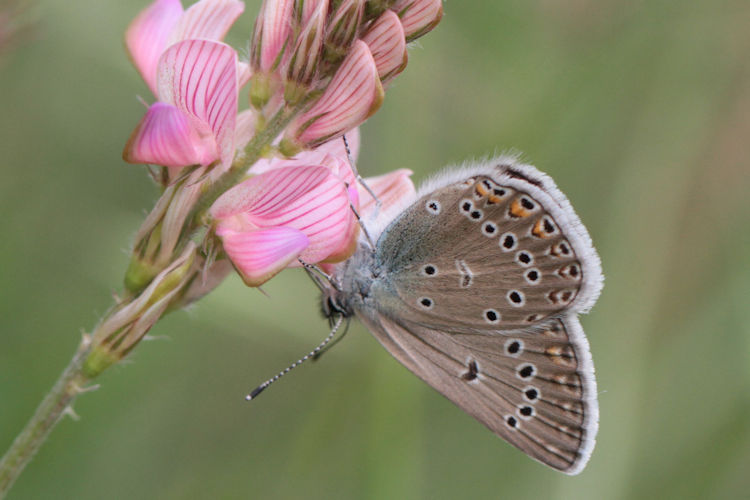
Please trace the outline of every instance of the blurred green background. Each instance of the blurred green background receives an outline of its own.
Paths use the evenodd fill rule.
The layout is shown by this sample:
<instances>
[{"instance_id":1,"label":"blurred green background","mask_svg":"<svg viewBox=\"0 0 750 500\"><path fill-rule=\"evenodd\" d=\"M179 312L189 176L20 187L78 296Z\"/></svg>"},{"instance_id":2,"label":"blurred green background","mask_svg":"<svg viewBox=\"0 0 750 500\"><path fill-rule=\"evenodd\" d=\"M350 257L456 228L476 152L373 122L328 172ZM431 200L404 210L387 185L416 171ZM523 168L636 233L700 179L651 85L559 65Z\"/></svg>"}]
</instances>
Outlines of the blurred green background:
<instances>
[{"instance_id":1,"label":"blurred green background","mask_svg":"<svg viewBox=\"0 0 750 500\"><path fill-rule=\"evenodd\" d=\"M500 440L399 366L359 324L320 362L303 366L251 405L243 401L246 392L318 343L329 331L319 315L317 293L301 271L287 271L266 286L267 298L233 277L190 311L170 315L151 332L160 339L139 346L128 362L103 374L100 390L77 401L78 423L65 418L17 483L9 499L366 498L444 499L463 498L746 498L750 489L750 168L750 3L746 1L505 0L490 2L448 2L442 24L411 50L409 66L389 90L382 110L364 126L360 169L366 176L405 166L414 170L417 183L442 166L512 148L552 176L574 204L601 255L607 283L598 305L582 320L591 342L600 390L601 428L590 465L580 476L570 478L537 464ZM120 287L132 236L158 194L142 169L120 161L121 148L144 110L134 96L151 97L125 56L121 39L125 27L147 1L36 2L36 27L0 64L0 450L5 450L72 355L82 330L91 328ZM258 2L252 0L228 40L245 48Z\"/></svg>"}]
</instances>

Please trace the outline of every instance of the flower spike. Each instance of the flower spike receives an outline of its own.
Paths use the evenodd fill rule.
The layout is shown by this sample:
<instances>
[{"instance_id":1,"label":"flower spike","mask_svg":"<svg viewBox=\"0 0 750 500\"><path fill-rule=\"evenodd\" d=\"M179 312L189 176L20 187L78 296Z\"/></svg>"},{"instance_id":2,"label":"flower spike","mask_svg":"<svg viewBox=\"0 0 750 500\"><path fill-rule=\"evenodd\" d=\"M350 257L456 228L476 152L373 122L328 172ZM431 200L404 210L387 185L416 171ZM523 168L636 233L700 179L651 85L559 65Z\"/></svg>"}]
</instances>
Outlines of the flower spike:
<instances>
[{"instance_id":1,"label":"flower spike","mask_svg":"<svg viewBox=\"0 0 750 500\"><path fill-rule=\"evenodd\" d=\"M384 93L373 57L365 42L358 40L354 44L350 52L337 71L321 97L310 109L295 119L281 145L283 151L294 154L301 149L309 149L325 142L360 124L375 112L382 104Z\"/></svg>"}]
</instances>

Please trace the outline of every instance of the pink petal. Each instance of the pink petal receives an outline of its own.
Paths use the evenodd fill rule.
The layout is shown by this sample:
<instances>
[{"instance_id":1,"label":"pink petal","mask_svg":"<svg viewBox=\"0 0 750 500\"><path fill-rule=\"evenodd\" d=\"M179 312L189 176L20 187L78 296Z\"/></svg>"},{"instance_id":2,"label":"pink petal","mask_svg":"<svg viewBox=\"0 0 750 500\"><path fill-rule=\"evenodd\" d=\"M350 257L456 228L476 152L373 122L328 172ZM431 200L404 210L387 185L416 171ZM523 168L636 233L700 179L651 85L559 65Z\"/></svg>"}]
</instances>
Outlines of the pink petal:
<instances>
[{"instance_id":1,"label":"pink petal","mask_svg":"<svg viewBox=\"0 0 750 500\"><path fill-rule=\"evenodd\" d=\"M244 4L236 0L201 0L187 9L169 38L169 45L181 41L189 39L201 39L221 41L237 18L244 12Z\"/></svg>"},{"instance_id":2,"label":"pink petal","mask_svg":"<svg viewBox=\"0 0 750 500\"><path fill-rule=\"evenodd\" d=\"M215 137L217 150L214 159L220 158L223 167L228 167L232 160L234 152L234 132L238 98L237 77L237 54L231 47L222 43L203 40L188 40L174 44L162 55L158 70L158 93L160 100L174 105L190 119L191 127L203 137Z\"/></svg>"},{"instance_id":3,"label":"pink petal","mask_svg":"<svg viewBox=\"0 0 750 500\"><path fill-rule=\"evenodd\" d=\"M238 62L237 68L238 80L238 88L240 88L247 84L250 79L252 75L249 64L245 62Z\"/></svg>"},{"instance_id":4,"label":"pink petal","mask_svg":"<svg viewBox=\"0 0 750 500\"><path fill-rule=\"evenodd\" d=\"M310 85L314 78L321 61L323 45L325 34L325 26L327 15L327 2L318 2L316 10L311 12L309 18L305 18L301 30L297 36L297 43L292 49L289 56L285 62L285 73L288 79L302 84L306 86ZM303 10L312 3L306 1L303 5Z\"/></svg>"},{"instance_id":5,"label":"pink petal","mask_svg":"<svg viewBox=\"0 0 750 500\"><path fill-rule=\"evenodd\" d=\"M248 109L241 112L237 115L235 129L234 139L237 149L241 149L244 148L253 136L255 132L257 117L255 111L251 109Z\"/></svg>"},{"instance_id":6,"label":"pink petal","mask_svg":"<svg viewBox=\"0 0 750 500\"><path fill-rule=\"evenodd\" d=\"M292 126L297 136L294 141L308 146L320 144L358 125L378 109L383 99L383 91L372 55L364 42L357 40L352 49L337 71L323 94L310 110L298 117Z\"/></svg>"},{"instance_id":7,"label":"pink petal","mask_svg":"<svg viewBox=\"0 0 750 500\"><path fill-rule=\"evenodd\" d=\"M335 47L338 49L346 49L354 40L361 25L365 7L365 0L342 0L334 3L335 10L330 16L327 27L326 45Z\"/></svg>"},{"instance_id":8,"label":"pink petal","mask_svg":"<svg viewBox=\"0 0 750 500\"><path fill-rule=\"evenodd\" d=\"M306 150L297 156L310 155L324 155L329 154L343 159L347 159L347 154L343 139L340 136L324 143L312 150ZM356 161L359 155L360 143L360 135L359 126L345 132L344 134L348 143L352 161Z\"/></svg>"},{"instance_id":9,"label":"pink petal","mask_svg":"<svg viewBox=\"0 0 750 500\"><path fill-rule=\"evenodd\" d=\"M327 13L329 4L328 0L303 0L301 7L297 7L298 11L297 15L299 16L300 22L300 26L305 26L309 21L312 16L317 9L319 9L325 13Z\"/></svg>"},{"instance_id":10,"label":"pink petal","mask_svg":"<svg viewBox=\"0 0 750 500\"><path fill-rule=\"evenodd\" d=\"M364 181L367 185L375 194L382 205L381 210L386 211L399 206L404 202L413 200L415 193L415 189L410 177L413 172L407 169L400 169L389 173L375 177L366 178ZM370 216L375 207L375 201L363 187L359 185L360 203L360 216L365 219Z\"/></svg>"},{"instance_id":11,"label":"pink petal","mask_svg":"<svg viewBox=\"0 0 750 500\"><path fill-rule=\"evenodd\" d=\"M211 209L211 216L237 231L269 227L290 227L303 232L310 239L310 245L302 254L303 260L313 263L325 259L340 248L350 235L349 225L353 216L349 206L349 195L345 184L326 168L319 166L306 166L275 169L256 176L231 189L219 198Z\"/></svg>"},{"instance_id":12,"label":"pink petal","mask_svg":"<svg viewBox=\"0 0 750 500\"><path fill-rule=\"evenodd\" d=\"M166 103L157 102L152 105L131 135L125 147L122 158L129 163L138 163L153 164L171 167L182 167L195 164L209 164L215 157L215 144L211 141L203 141L190 125L188 118L175 107Z\"/></svg>"},{"instance_id":13,"label":"pink petal","mask_svg":"<svg viewBox=\"0 0 750 500\"><path fill-rule=\"evenodd\" d=\"M265 72L275 70L280 60L281 53L291 34L292 20L292 11L294 4L294 0L265 0L256 21L251 52L251 63L255 71L261 71Z\"/></svg>"},{"instance_id":14,"label":"pink petal","mask_svg":"<svg viewBox=\"0 0 750 500\"><path fill-rule=\"evenodd\" d=\"M443 15L442 4L442 0L399 0L390 8L398 14L401 20L407 41L411 41L425 34L434 28L440 21Z\"/></svg>"},{"instance_id":15,"label":"pink petal","mask_svg":"<svg viewBox=\"0 0 750 500\"><path fill-rule=\"evenodd\" d=\"M279 158L261 159L252 166L248 173L256 175L277 168L300 166L322 165L331 168L333 173L349 185L353 185L355 181L346 153L343 141L340 136L310 150L304 150L291 158ZM355 127L345 133L351 151L352 161L356 161L359 153L360 143L360 135L359 128ZM238 129L239 127L239 116L238 118Z\"/></svg>"},{"instance_id":16,"label":"pink petal","mask_svg":"<svg viewBox=\"0 0 750 500\"><path fill-rule=\"evenodd\" d=\"M238 232L218 226L217 234L221 237L224 249L248 286L259 286L295 261L308 245L308 238L301 232L295 229L284 227L274 227L243 232Z\"/></svg>"},{"instance_id":17,"label":"pink petal","mask_svg":"<svg viewBox=\"0 0 750 500\"><path fill-rule=\"evenodd\" d=\"M139 13L129 26L125 35L126 46L133 63L153 93L156 94L156 82L157 64L162 53L166 48L170 35L183 13L183 9L179 0L157 0L148 7Z\"/></svg>"},{"instance_id":18,"label":"pink petal","mask_svg":"<svg viewBox=\"0 0 750 500\"><path fill-rule=\"evenodd\" d=\"M372 24L362 39L370 47L381 80L390 79L405 69L408 58L406 48L405 34L398 16L393 11L387 10Z\"/></svg>"}]
</instances>

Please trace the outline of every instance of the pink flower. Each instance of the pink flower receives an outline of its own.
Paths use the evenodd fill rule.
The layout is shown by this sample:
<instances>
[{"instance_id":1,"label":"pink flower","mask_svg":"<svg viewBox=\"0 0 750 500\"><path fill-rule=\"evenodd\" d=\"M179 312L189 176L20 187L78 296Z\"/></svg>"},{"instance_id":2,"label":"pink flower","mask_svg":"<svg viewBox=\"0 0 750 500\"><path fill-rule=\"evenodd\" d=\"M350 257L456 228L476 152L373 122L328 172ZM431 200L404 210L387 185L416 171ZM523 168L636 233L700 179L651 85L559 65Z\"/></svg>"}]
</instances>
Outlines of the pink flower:
<instances>
[{"instance_id":1,"label":"pink flower","mask_svg":"<svg viewBox=\"0 0 750 500\"><path fill-rule=\"evenodd\" d=\"M298 259L311 263L346 258L353 250L356 221L350 208L350 191L345 183L326 166L308 165L273 169L255 176L231 189L219 198L209 211L216 222L216 234L221 238L225 251L248 286L259 286L284 268L298 266Z\"/></svg>"},{"instance_id":2,"label":"pink flower","mask_svg":"<svg viewBox=\"0 0 750 500\"><path fill-rule=\"evenodd\" d=\"M221 162L222 170L230 165L234 154L235 128L239 84L236 52L230 47L222 43L205 40L186 40L173 45L163 53L158 63L156 94L159 102L152 105L132 134L123 153L124 160L133 163L148 163L177 168L195 164L208 165L217 160Z\"/></svg>"},{"instance_id":3,"label":"pink flower","mask_svg":"<svg viewBox=\"0 0 750 500\"><path fill-rule=\"evenodd\" d=\"M310 148L325 142L362 123L378 109L382 103L384 94L374 59L366 43L361 40L357 40L321 96L310 109L295 118L288 128L285 139L282 143L282 149L293 153L301 148Z\"/></svg>"},{"instance_id":4,"label":"pink flower","mask_svg":"<svg viewBox=\"0 0 750 500\"><path fill-rule=\"evenodd\" d=\"M170 46L180 41L191 39L200 39L221 41L233 23L244 10L244 3L234 0L201 0L185 11L179 0L156 0L139 14L129 26L126 32L125 43L133 63L154 94L158 96L157 85L157 66L163 52Z\"/></svg>"}]
</instances>

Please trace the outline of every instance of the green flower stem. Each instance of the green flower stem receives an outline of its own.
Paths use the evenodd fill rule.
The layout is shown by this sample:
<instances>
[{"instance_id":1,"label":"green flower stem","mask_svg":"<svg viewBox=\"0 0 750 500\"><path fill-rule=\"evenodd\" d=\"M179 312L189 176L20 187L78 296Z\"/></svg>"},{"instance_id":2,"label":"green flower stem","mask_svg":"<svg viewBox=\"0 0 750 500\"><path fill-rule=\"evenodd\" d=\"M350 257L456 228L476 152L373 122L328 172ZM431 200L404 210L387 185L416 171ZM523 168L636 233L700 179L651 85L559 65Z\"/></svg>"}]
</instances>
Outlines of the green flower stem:
<instances>
[{"instance_id":1,"label":"green flower stem","mask_svg":"<svg viewBox=\"0 0 750 500\"><path fill-rule=\"evenodd\" d=\"M85 336L71 361L62 373L52 389L45 397L30 420L0 461L0 499L4 498L15 481L66 412L72 412L72 404L78 395L86 391L86 385L102 372L119 361L129 350L118 355L110 352L110 348L100 343L104 340L95 332L89 336ZM230 169L206 190L186 220L185 238L202 225L201 219L205 213L221 194L242 180L250 166L269 153L273 142L296 115L306 107L309 101L304 100L295 106L282 109L258 130L245 149L244 153L238 155ZM168 287L181 286L171 281L163 285ZM137 300L137 295L128 297L128 302ZM110 314L120 310L118 306Z\"/></svg>"},{"instance_id":2,"label":"green flower stem","mask_svg":"<svg viewBox=\"0 0 750 500\"><path fill-rule=\"evenodd\" d=\"M84 338L73 358L52 389L45 397L24 429L17 437L6 454L0 461L0 499L4 497L25 467L69 408L76 397L86 390L86 385L90 380L82 371L83 364L91 349L90 341Z\"/></svg>"}]
</instances>

